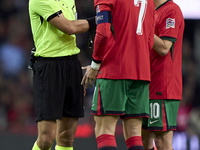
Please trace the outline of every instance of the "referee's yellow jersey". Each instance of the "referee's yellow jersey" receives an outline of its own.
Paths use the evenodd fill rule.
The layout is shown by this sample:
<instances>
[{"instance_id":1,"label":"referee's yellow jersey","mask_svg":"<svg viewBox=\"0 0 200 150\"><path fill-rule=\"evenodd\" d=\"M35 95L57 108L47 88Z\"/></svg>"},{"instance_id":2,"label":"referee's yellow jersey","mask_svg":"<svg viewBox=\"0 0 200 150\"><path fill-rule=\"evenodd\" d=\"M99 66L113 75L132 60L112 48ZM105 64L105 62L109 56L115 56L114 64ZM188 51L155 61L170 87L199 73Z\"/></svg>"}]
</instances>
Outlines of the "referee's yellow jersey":
<instances>
[{"instance_id":1,"label":"referee's yellow jersey","mask_svg":"<svg viewBox=\"0 0 200 150\"><path fill-rule=\"evenodd\" d=\"M49 23L49 19L62 12L65 17L69 20L75 20L77 16L76 17L76 12L75 1L73 0L30 0L29 3L29 11L31 26L34 41L36 49L36 51L35 56L50 57L57 57L68 56L77 54L81 51L80 50L76 45L76 36L74 35L68 35L59 30Z\"/></svg>"}]
</instances>

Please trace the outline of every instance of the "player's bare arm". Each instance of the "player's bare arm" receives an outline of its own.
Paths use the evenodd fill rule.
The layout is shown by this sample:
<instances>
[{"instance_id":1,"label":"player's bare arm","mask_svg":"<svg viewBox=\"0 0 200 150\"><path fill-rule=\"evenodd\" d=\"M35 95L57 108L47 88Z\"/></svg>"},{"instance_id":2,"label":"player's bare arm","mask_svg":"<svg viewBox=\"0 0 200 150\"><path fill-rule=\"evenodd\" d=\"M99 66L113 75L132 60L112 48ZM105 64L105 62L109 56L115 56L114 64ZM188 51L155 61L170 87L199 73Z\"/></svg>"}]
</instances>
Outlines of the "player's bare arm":
<instances>
[{"instance_id":1,"label":"player's bare arm","mask_svg":"<svg viewBox=\"0 0 200 150\"><path fill-rule=\"evenodd\" d=\"M63 32L69 35L81 33L88 31L90 28L89 22L85 19L86 20L73 20L71 21L65 18L63 14L58 15L60 16L55 17L49 21L51 24Z\"/></svg>"},{"instance_id":2,"label":"player's bare arm","mask_svg":"<svg viewBox=\"0 0 200 150\"><path fill-rule=\"evenodd\" d=\"M168 40L164 40L160 38L156 35L154 33L154 42L153 49L157 51L161 56L163 56L167 55L167 54L172 46L173 42Z\"/></svg>"}]
</instances>

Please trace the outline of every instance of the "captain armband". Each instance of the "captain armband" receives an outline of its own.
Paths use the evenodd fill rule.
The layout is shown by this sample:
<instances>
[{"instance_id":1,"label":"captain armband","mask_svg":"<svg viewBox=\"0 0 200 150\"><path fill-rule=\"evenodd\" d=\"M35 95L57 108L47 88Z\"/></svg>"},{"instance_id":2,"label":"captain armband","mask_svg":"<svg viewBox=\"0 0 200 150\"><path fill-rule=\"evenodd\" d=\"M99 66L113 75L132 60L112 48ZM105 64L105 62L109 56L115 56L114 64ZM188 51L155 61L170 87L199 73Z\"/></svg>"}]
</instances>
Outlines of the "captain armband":
<instances>
[{"instance_id":1,"label":"captain armband","mask_svg":"<svg viewBox=\"0 0 200 150\"><path fill-rule=\"evenodd\" d=\"M103 23L111 23L112 22L111 11L100 11L102 12L98 12L97 15L97 25Z\"/></svg>"}]
</instances>

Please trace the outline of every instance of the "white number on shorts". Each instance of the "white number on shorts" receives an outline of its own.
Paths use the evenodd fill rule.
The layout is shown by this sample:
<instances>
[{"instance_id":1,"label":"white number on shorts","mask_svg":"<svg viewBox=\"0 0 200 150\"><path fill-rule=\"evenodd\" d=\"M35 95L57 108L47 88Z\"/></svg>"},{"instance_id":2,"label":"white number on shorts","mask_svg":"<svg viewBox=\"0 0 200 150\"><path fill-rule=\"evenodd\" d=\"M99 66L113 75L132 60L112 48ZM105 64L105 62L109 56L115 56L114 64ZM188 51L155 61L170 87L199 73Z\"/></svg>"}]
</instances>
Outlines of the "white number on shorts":
<instances>
[{"instance_id":1,"label":"white number on shorts","mask_svg":"<svg viewBox=\"0 0 200 150\"><path fill-rule=\"evenodd\" d=\"M136 33L139 35L142 35L142 25L146 14L147 4L147 0L134 0L134 5L137 7L139 7L139 3L141 3L141 5L139 15L137 29Z\"/></svg>"},{"instance_id":2,"label":"white number on shorts","mask_svg":"<svg viewBox=\"0 0 200 150\"><path fill-rule=\"evenodd\" d=\"M151 119L155 118L153 119L158 119L160 116L160 105L157 103L150 103Z\"/></svg>"}]
</instances>

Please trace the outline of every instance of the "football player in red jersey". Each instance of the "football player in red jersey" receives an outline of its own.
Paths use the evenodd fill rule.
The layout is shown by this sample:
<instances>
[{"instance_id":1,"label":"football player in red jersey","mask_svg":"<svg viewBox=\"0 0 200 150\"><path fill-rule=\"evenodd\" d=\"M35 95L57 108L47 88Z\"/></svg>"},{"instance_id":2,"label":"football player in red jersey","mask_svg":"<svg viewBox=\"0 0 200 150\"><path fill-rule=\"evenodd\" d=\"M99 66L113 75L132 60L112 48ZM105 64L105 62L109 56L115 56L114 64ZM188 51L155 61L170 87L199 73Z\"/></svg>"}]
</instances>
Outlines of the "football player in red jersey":
<instances>
[{"instance_id":1,"label":"football player in red jersey","mask_svg":"<svg viewBox=\"0 0 200 150\"><path fill-rule=\"evenodd\" d=\"M96 122L95 131L97 145L99 150L116 150L117 148L115 137L115 130L118 119L122 118L124 134L128 150L137 149L144 150L141 135L142 118L149 117L149 92L150 70L150 63L149 52L153 45L154 27L154 16L155 8L152 0L95 0L94 2L97 15L97 28L95 40L91 66L83 67L86 71L85 75L82 82L87 88L88 84L91 86L93 81L96 86L92 106L92 113Z\"/></svg>"},{"instance_id":2,"label":"football player in red jersey","mask_svg":"<svg viewBox=\"0 0 200 150\"><path fill-rule=\"evenodd\" d=\"M151 76L151 82L149 86L150 92L150 117L148 120L144 120L143 124L143 128L153 132L148 132L147 130L143 130L143 139L145 148L150 149L153 147L153 138L155 139L155 143L158 150L173 150L172 142L173 134L173 130L176 130L176 124L179 105L180 101L182 98L182 42L185 23L182 13L178 5L171 0L154 0L155 5L156 9L155 14L155 27L154 44L153 48L150 52Z\"/></svg>"}]
</instances>

